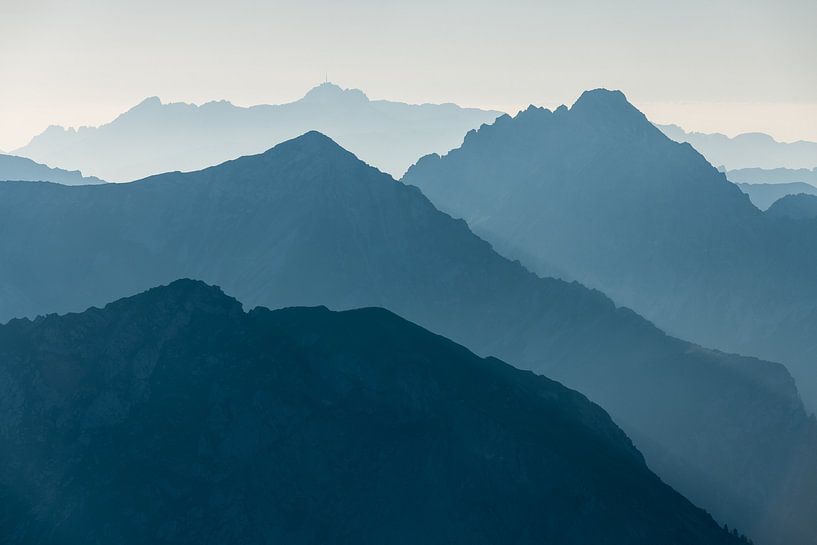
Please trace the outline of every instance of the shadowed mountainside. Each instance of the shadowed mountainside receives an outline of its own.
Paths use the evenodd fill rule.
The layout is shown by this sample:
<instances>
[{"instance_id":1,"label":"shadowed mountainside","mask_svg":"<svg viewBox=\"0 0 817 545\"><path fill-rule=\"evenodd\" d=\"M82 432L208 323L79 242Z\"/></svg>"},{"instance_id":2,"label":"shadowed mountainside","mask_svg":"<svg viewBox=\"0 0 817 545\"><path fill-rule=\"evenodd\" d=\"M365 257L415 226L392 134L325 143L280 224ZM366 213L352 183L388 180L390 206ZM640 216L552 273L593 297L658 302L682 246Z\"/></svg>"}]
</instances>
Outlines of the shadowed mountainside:
<instances>
[{"instance_id":1,"label":"shadowed mountainside","mask_svg":"<svg viewBox=\"0 0 817 545\"><path fill-rule=\"evenodd\" d=\"M817 194L795 194L785 196L775 202L767 211L767 215L777 218L787 218L797 220L808 220L817 218Z\"/></svg>"},{"instance_id":2,"label":"shadowed mountainside","mask_svg":"<svg viewBox=\"0 0 817 545\"><path fill-rule=\"evenodd\" d=\"M13 499L14 516L6 508L0 526L6 544L282 543L415 543L712 544L741 543L650 472L638 452L602 409L557 383L490 358L485 360L380 308L333 313L322 307L242 311L240 303L201 283L184 280L80 314L14 321L0 328L0 384L8 394L0 400L0 436L3 440L0 490Z\"/></svg>"}]
</instances>

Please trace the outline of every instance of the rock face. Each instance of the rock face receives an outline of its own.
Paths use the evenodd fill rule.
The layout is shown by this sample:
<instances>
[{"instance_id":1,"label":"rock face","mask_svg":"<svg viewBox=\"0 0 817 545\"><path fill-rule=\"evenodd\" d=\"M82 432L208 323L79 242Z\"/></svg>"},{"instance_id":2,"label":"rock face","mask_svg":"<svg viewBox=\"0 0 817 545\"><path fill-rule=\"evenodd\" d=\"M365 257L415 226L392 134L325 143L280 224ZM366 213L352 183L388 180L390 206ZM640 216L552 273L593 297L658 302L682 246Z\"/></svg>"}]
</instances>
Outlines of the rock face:
<instances>
[{"instance_id":1,"label":"rock face","mask_svg":"<svg viewBox=\"0 0 817 545\"><path fill-rule=\"evenodd\" d=\"M81 314L14 321L0 328L0 436L3 442L0 491L4 500L0 528L6 544L276 543L387 543L736 544L741 542L651 473L638 452L602 409L557 383L471 352L379 308L333 313L322 307L243 312L240 303L201 283L184 280Z\"/></svg>"},{"instance_id":2,"label":"rock face","mask_svg":"<svg viewBox=\"0 0 817 545\"><path fill-rule=\"evenodd\" d=\"M443 157L428 155L406 174L404 182L420 187L439 209L466 220L473 229L506 256L516 258L535 271L570 278L601 290L620 304L630 307L670 332L703 345L782 362L789 368L810 411L817 410L817 237L817 231L762 214L749 199L688 144L674 143L657 129L618 92L597 90L584 93L570 109L562 107L553 112L533 107L514 118L500 117L495 124L468 134L462 147Z\"/></svg>"},{"instance_id":3,"label":"rock face","mask_svg":"<svg viewBox=\"0 0 817 545\"><path fill-rule=\"evenodd\" d=\"M44 181L68 185L89 185L105 183L104 181L94 177L84 177L80 171L69 171L57 168L51 168L45 165L39 164L29 159L0 153L0 181L12 180L17 181Z\"/></svg>"},{"instance_id":4,"label":"rock face","mask_svg":"<svg viewBox=\"0 0 817 545\"><path fill-rule=\"evenodd\" d=\"M309 91L302 99L288 104L239 107L224 101L206 103L200 106L182 103L163 104L158 97L150 97L104 126L73 129L53 126L15 152L38 161L79 169L115 182L128 181L167 171L201 169L241 155L260 153L276 144L311 130L324 132L374 166L400 177L422 154L444 152L460 144L466 131L493 121L500 113L445 104L412 105L382 100L370 100L358 89L343 89L331 83L324 83Z\"/></svg>"},{"instance_id":5,"label":"rock face","mask_svg":"<svg viewBox=\"0 0 817 545\"><path fill-rule=\"evenodd\" d=\"M326 305L335 310L378 305L477 351L547 375L577 389L605 407L634 440L653 469L670 484L724 522L768 543L813 543L817 478L814 474L815 422L806 416L791 378L781 365L709 351L668 336L630 310L618 308L602 294L575 283L539 278L494 252L487 243L472 234L464 223L440 212L419 192L367 166L323 135L312 132L256 156L246 157L195 173L171 173L128 184L69 188L50 184L0 183L0 254L10 257L0 264L0 320L49 312L78 311L185 276L222 286L245 304L272 307Z\"/></svg>"},{"instance_id":6,"label":"rock face","mask_svg":"<svg viewBox=\"0 0 817 545\"><path fill-rule=\"evenodd\" d=\"M787 195L776 201L766 212L770 217L779 218L786 218L800 220L804 219L808 220L817 218L817 194L807 194L802 193Z\"/></svg>"}]
</instances>

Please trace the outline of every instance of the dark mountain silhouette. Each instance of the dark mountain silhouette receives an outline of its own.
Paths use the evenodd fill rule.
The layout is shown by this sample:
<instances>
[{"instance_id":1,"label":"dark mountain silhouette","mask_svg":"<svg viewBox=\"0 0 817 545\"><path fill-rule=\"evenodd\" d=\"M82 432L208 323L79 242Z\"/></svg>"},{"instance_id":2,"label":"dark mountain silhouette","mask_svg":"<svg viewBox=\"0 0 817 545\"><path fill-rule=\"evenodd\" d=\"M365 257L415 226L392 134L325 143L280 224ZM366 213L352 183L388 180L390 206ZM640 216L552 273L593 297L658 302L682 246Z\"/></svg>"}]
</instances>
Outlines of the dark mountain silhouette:
<instances>
[{"instance_id":1,"label":"dark mountain silhouette","mask_svg":"<svg viewBox=\"0 0 817 545\"><path fill-rule=\"evenodd\" d=\"M688 132L676 125L656 125L663 133L676 142L688 142L714 165L723 165L729 170L749 168L774 169L782 167L792 169L801 169L812 168L817 162L817 142L801 141L789 143L776 141L773 137L762 133L746 133L731 137L717 133L710 134L695 132Z\"/></svg>"},{"instance_id":2,"label":"dark mountain silhouette","mask_svg":"<svg viewBox=\"0 0 817 545\"><path fill-rule=\"evenodd\" d=\"M767 210L773 203L787 195L808 194L812 194L817 195L817 188L807 183L801 182L787 182L785 183L737 183L738 187L749 196L753 204L761 210Z\"/></svg>"},{"instance_id":3,"label":"dark mountain silhouette","mask_svg":"<svg viewBox=\"0 0 817 545\"><path fill-rule=\"evenodd\" d=\"M166 171L200 169L238 156L261 152L276 144L311 130L324 132L374 166L399 177L420 156L433 152L444 152L460 144L463 136L468 130L494 120L500 112L464 108L451 104L431 104L413 105L382 100L370 100L358 89L343 89L331 83L324 83L310 90L302 99L288 104L239 107L225 101L211 102L199 106L182 103L163 104L158 97L150 97L109 123L98 127L83 127L75 130L52 126L15 153L38 161L81 169L111 181L128 181Z\"/></svg>"},{"instance_id":4,"label":"dark mountain silhouette","mask_svg":"<svg viewBox=\"0 0 817 545\"><path fill-rule=\"evenodd\" d=\"M786 218L798 220L807 219L813 219L817 218L817 192L814 194L797 194L785 196L773 203L766 213L771 217L780 218Z\"/></svg>"},{"instance_id":5,"label":"dark mountain silhouette","mask_svg":"<svg viewBox=\"0 0 817 545\"><path fill-rule=\"evenodd\" d=\"M57 168L51 168L45 165L39 164L29 159L0 153L0 181L10 180L21 181L48 181L68 185L102 184L106 182L94 177L84 177L80 171L68 171Z\"/></svg>"},{"instance_id":6,"label":"dark mountain silhouette","mask_svg":"<svg viewBox=\"0 0 817 545\"><path fill-rule=\"evenodd\" d=\"M75 311L182 277L194 277L222 286L245 304L275 307L324 304L336 310L373 305L386 308L485 355L495 355L524 368L541 372L581 391L606 408L643 450L651 467L670 484L725 522L769 543L814 543L817 489L815 420L807 417L790 376L781 365L706 350L668 336L631 311L617 307L603 295L575 283L540 278L493 252L488 244L471 233L465 223L440 212L419 192L364 164L321 134L311 132L266 152L193 173L170 173L127 184L81 187L26 183L0 183L0 254L9 257L0 264L0 320L46 312Z\"/></svg>"},{"instance_id":7,"label":"dark mountain silhouette","mask_svg":"<svg viewBox=\"0 0 817 545\"><path fill-rule=\"evenodd\" d=\"M806 183L817 187L817 168L808 169L808 168L795 169L781 168L768 169L752 168L730 170L726 172L727 178L731 181L737 183L760 184Z\"/></svg>"},{"instance_id":8,"label":"dark mountain silhouette","mask_svg":"<svg viewBox=\"0 0 817 545\"><path fill-rule=\"evenodd\" d=\"M0 519L5 544L202 543L385 543L736 544L740 542L650 472L639 452L602 409L557 383L490 358L484 359L381 308L334 313L322 307L243 312L240 303L201 283L184 280L80 314L14 321L0 328L0 372L7 395L0 404L0 434L4 443L0 483L14 499L15 516Z\"/></svg>"},{"instance_id":9,"label":"dark mountain silhouette","mask_svg":"<svg viewBox=\"0 0 817 545\"><path fill-rule=\"evenodd\" d=\"M706 346L783 362L790 368L811 411L817 409L817 238L817 232L789 222L779 222L759 211L735 185L731 183L688 144L679 144L666 137L618 92L600 90L585 92L572 108L561 107L555 111L532 107L514 118L505 116L466 137L463 146L441 158L435 155L424 158L403 177L406 183L419 186L440 209L464 220L480 235L509 257L518 258L537 272L555 272L604 291L617 302L634 309L668 331Z\"/></svg>"}]
</instances>

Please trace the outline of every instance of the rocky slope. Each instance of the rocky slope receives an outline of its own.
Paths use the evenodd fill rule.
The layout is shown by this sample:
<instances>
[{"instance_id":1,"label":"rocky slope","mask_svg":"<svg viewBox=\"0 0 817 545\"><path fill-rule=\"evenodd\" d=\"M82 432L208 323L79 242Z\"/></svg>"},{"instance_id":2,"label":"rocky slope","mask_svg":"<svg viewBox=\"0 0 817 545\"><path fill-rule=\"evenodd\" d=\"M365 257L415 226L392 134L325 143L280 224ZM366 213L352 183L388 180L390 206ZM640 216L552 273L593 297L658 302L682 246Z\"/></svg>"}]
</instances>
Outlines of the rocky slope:
<instances>
[{"instance_id":1,"label":"rocky slope","mask_svg":"<svg viewBox=\"0 0 817 545\"><path fill-rule=\"evenodd\" d=\"M0 453L0 490L4 497L0 525L4 544L316 543L493 543L725 544L740 542L651 473L637 450L601 409L559 384L492 359L483 359L380 308L334 313L324 308L257 309L245 314L237 301L202 283L184 280L80 314L14 321L0 328Z\"/></svg>"}]
</instances>

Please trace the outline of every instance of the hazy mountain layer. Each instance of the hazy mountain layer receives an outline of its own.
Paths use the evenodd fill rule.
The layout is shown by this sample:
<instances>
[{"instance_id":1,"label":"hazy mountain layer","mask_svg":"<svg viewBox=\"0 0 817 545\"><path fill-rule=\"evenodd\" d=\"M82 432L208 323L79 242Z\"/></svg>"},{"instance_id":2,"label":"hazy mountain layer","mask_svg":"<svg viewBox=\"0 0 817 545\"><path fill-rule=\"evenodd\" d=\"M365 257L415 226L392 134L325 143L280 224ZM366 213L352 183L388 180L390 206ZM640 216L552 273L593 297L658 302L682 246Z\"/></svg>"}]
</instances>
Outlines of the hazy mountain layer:
<instances>
[{"instance_id":1,"label":"hazy mountain layer","mask_svg":"<svg viewBox=\"0 0 817 545\"><path fill-rule=\"evenodd\" d=\"M791 169L810 169L817 163L817 142L801 141L789 143L779 142L769 135L762 133L746 133L731 137L717 133L711 134L685 131L677 125L657 125L668 137L678 142L688 142L714 165L723 166L730 171L743 168L777 169L781 167Z\"/></svg>"},{"instance_id":2,"label":"hazy mountain layer","mask_svg":"<svg viewBox=\"0 0 817 545\"><path fill-rule=\"evenodd\" d=\"M0 263L0 318L79 310L182 277L195 277L224 287L246 304L276 307L325 304L334 309L383 306L473 349L546 374L581 391L606 408L635 439L654 471L721 520L769 543L814 543L817 493L815 421L806 417L790 375L779 365L705 350L667 336L630 310L617 308L609 299L578 284L537 277L497 254L464 224L436 210L421 192L367 166L324 136L313 132L256 156L246 157L195 173L170 173L134 183L72 188L48 184L0 183L0 253L10 258Z\"/></svg>"},{"instance_id":3,"label":"hazy mountain layer","mask_svg":"<svg viewBox=\"0 0 817 545\"><path fill-rule=\"evenodd\" d=\"M763 184L803 183L807 183L813 186L817 186L817 168L808 169L808 168L795 169L781 168L768 169L752 168L747 168L726 171L726 175L729 180L737 183Z\"/></svg>"},{"instance_id":4,"label":"hazy mountain layer","mask_svg":"<svg viewBox=\"0 0 817 545\"><path fill-rule=\"evenodd\" d=\"M465 220L480 235L504 253L545 274L554 271L604 291L620 304L630 306L672 333L708 346L783 362L790 368L811 411L817 406L817 231L789 222L781 222L761 212L731 183L688 144L679 144L666 137L618 92L588 91L569 109L562 106L554 112L533 107L513 118L504 115L494 124L468 134L462 147L441 158L435 155L424 158L403 177L406 183L419 186L440 209Z\"/></svg>"},{"instance_id":5,"label":"hazy mountain layer","mask_svg":"<svg viewBox=\"0 0 817 545\"><path fill-rule=\"evenodd\" d=\"M767 210L773 203L787 195L808 194L813 194L817 195L817 188L805 182L786 182L782 183L737 183L738 187L749 196L753 204L761 210Z\"/></svg>"},{"instance_id":6,"label":"hazy mountain layer","mask_svg":"<svg viewBox=\"0 0 817 545\"><path fill-rule=\"evenodd\" d=\"M817 193L813 194L800 194L788 195L775 202L767 211L767 215L777 218L786 218L798 220L808 220L817 218Z\"/></svg>"},{"instance_id":7,"label":"hazy mountain layer","mask_svg":"<svg viewBox=\"0 0 817 545\"><path fill-rule=\"evenodd\" d=\"M199 282L182 281L78 315L14 322L0 328L0 376L7 395L0 404L0 434L4 443L0 485L15 501L0 522L5 544L211 543L398 543L725 544L740 542L651 473L633 445L602 409L557 383L491 359L482 359L461 347L378 308L334 313L322 308L242 311L240 303Z\"/></svg>"},{"instance_id":8,"label":"hazy mountain layer","mask_svg":"<svg viewBox=\"0 0 817 545\"><path fill-rule=\"evenodd\" d=\"M38 161L81 169L111 181L128 181L166 171L200 169L242 155L262 152L276 144L311 130L324 132L374 166L399 176L422 155L433 152L445 152L461 143L463 135L469 130L494 120L500 112L461 108L453 104L432 104L412 105L381 100L370 100L358 89L345 90L326 82L311 90L301 99L290 104L240 107L225 101L212 102L199 106L182 103L162 104L157 97L149 98L106 125L73 129L52 126L16 152Z\"/></svg>"},{"instance_id":9,"label":"hazy mountain layer","mask_svg":"<svg viewBox=\"0 0 817 545\"><path fill-rule=\"evenodd\" d=\"M106 182L94 177L84 177L80 171L69 171L57 168L51 168L45 165L39 164L27 158L9 155L0 154L0 181L10 180L23 181L46 181L68 185L102 184Z\"/></svg>"}]
</instances>

